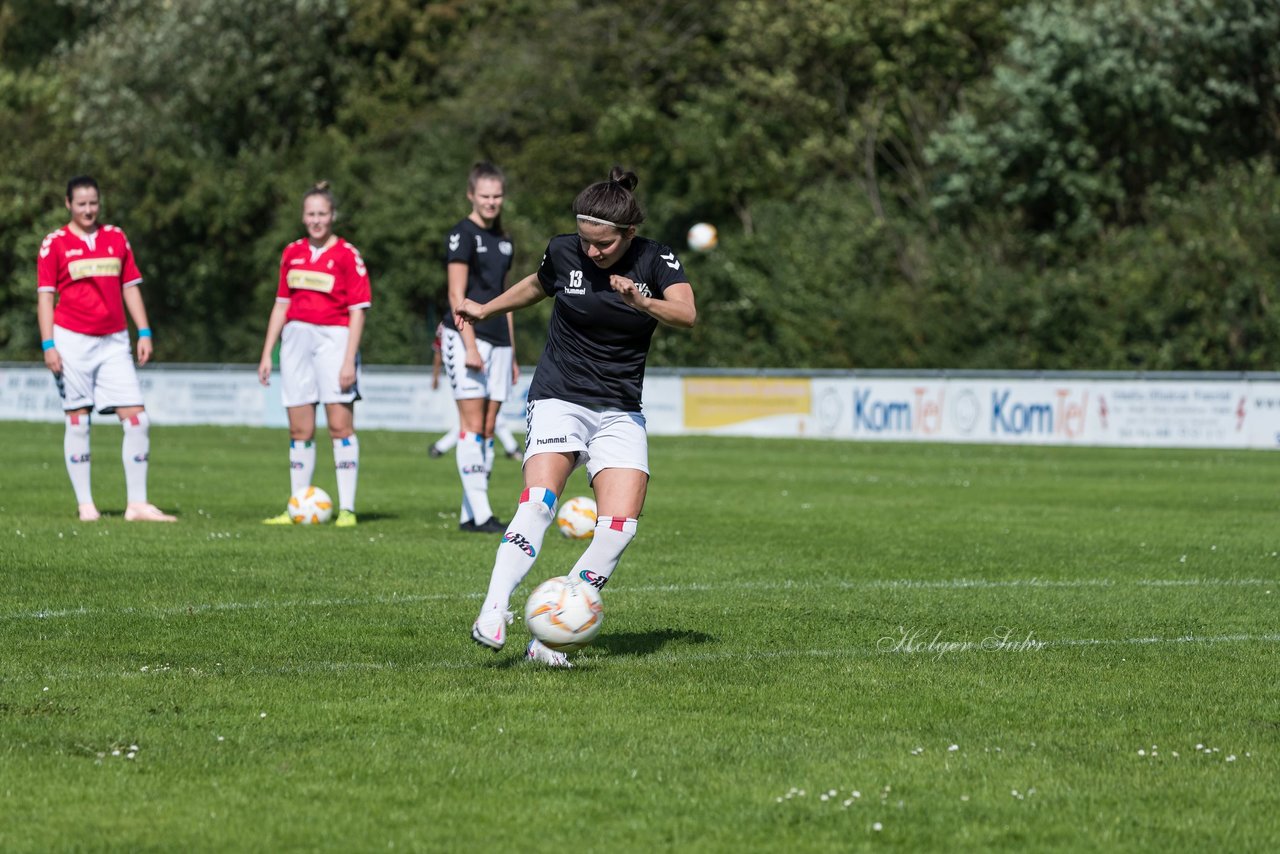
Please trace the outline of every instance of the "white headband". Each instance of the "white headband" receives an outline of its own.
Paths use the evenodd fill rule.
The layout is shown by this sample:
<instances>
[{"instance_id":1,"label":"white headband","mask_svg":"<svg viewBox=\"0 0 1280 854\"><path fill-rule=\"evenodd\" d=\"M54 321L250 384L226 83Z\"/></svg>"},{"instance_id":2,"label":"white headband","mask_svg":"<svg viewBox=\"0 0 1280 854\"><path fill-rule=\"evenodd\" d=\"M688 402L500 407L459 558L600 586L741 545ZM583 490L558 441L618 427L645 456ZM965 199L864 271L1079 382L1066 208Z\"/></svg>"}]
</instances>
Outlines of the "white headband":
<instances>
[{"instance_id":1,"label":"white headband","mask_svg":"<svg viewBox=\"0 0 1280 854\"><path fill-rule=\"evenodd\" d=\"M624 230L630 227L630 225L622 224L583 214L579 214L575 217L580 220L613 227Z\"/></svg>"}]
</instances>

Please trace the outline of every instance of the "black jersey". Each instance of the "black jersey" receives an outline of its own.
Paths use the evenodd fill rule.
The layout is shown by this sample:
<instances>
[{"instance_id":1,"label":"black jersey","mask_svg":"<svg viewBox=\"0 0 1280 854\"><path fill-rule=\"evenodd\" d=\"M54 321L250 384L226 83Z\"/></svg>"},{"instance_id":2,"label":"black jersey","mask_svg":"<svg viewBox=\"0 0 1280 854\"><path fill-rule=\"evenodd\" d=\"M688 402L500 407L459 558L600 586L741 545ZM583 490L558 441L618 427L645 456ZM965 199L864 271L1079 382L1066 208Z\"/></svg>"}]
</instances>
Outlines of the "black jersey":
<instances>
[{"instance_id":1,"label":"black jersey","mask_svg":"<svg viewBox=\"0 0 1280 854\"><path fill-rule=\"evenodd\" d=\"M669 285L688 282L683 266L671 249L646 238L635 238L625 254L611 267L601 270L584 252L577 234L564 234L551 239L537 273L542 289L555 299L544 349L527 395L530 400L553 398L588 406L606 406L631 411L640 410L645 365L652 335L659 322L654 317L629 306L608 284L613 273L632 279L643 294L660 300Z\"/></svg>"},{"instance_id":2,"label":"black jersey","mask_svg":"<svg viewBox=\"0 0 1280 854\"><path fill-rule=\"evenodd\" d=\"M450 263L460 262L469 265L465 297L484 304L502 294L505 279L513 260L513 244L508 238L490 229L485 229L467 218L459 222L449 233L446 239L446 271ZM511 346L507 316L501 315L474 325L476 337L498 346ZM447 328L456 330L453 313L448 311L443 322Z\"/></svg>"}]
</instances>

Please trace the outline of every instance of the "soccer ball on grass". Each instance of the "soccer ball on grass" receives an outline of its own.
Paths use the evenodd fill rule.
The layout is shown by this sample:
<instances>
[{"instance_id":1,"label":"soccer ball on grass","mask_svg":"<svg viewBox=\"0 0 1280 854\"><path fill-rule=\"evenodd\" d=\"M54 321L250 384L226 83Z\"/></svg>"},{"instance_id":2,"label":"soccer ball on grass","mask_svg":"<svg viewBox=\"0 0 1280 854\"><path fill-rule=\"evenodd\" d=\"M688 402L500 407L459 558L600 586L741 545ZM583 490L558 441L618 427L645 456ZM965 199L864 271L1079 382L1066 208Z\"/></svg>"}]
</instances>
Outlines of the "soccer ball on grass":
<instances>
[{"instance_id":1,"label":"soccer ball on grass","mask_svg":"<svg viewBox=\"0 0 1280 854\"><path fill-rule=\"evenodd\" d=\"M329 495L323 490L315 486L308 486L300 489L289 498L287 506L287 511L295 524L323 524L328 522L332 516L333 510L333 503Z\"/></svg>"},{"instance_id":2,"label":"soccer ball on grass","mask_svg":"<svg viewBox=\"0 0 1280 854\"><path fill-rule=\"evenodd\" d=\"M594 529L597 519L597 504L591 497L580 496L564 501L557 513L556 524L561 534L569 539L591 539L594 533Z\"/></svg>"},{"instance_id":3,"label":"soccer ball on grass","mask_svg":"<svg viewBox=\"0 0 1280 854\"><path fill-rule=\"evenodd\" d=\"M566 652L582 648L591 642L599 632L603 622L603 605L600 592L588 582L567 577L553 577L539 584L530 595L525 608L525 621L532 635L550 648Z\"/></svg>"}]
</instances>

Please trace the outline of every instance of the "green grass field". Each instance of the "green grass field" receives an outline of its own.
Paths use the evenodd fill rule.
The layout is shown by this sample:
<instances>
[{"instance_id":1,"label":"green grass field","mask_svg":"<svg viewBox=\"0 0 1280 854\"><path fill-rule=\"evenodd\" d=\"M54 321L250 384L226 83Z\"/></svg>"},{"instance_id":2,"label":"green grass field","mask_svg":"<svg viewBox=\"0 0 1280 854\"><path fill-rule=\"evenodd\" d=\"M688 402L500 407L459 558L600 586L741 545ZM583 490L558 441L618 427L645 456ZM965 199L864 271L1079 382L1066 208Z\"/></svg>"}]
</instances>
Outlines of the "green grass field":
<instances>
[{"instance_id":1,"label":"green grass field","mask_svg":"<svg viewBox=\"0 0 1280 854\"><path fill-rule=\"evenodd\" d=\"M94 486L103 521L79 524L61 458L61 425L2 424L5 450L0 495L0 851L502 851L1273 851L1280 847L1280 535L1277 524L1280 455L1246 452L893 445L701 438L652 438L654 479L637 538L605 592L606 626L572 671L542 670L523 661L520 623L502 654L483 651L467 639L499 538L457 533L458 480L451 458L427 460L425 435L362 431L361 525L353 530L262 527L288 492L284 430L154 428L150 498L182 518L173 526L126 524L117 425L94 428ZM569 568L581 547L552 534L523 589ZM520 484L517 465L498 459L491 489L498 515L509 519ZM333 491L331 457L322 439L317 484ZM587 491L579 472L567 492Z\"/></svg>"}]
</instances>

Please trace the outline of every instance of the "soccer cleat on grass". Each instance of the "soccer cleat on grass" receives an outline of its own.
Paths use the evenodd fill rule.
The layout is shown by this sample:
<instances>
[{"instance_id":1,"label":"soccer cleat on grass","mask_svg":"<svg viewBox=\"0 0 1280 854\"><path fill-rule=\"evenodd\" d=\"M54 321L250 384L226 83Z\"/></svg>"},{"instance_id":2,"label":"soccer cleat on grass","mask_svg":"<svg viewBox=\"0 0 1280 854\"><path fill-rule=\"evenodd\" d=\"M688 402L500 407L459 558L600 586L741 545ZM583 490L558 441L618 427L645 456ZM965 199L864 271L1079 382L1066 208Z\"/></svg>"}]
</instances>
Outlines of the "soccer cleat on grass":
<instances>
[{"instance_id":1,"label":"soccer cleat on grass","mask_svg":"<svg viewBox=\"0 0 1280 854\"><path fill-rule=\"evenodd\" d=\"M278 515L263 520L261 524L270 525L291 525L295 524L293 518L287 510Z\"/></svg>"},{"instance_id":2,"label":"soccer cleat on grass","mask_svg":"<svg viewBox=\"0 0 1280 854\"><path fill-rule=\"evenodd\" d=\"M503 534L506 530L506 523L494 516L492 516L483 523L477 524L473 520L468 527L464 528L460 524L460 530L465 530L469 532L482 533L496 533Z\"/></svg>"},{"instance_id":3,"label":"soccer cleat on grass","mask_svg":"<svg viewBox=\"0 0 1280 854\"><path fill-rule=\"evenodd\" d=\"M535 638L531 640L527 648L525 657L529 660L551 667L568 669L574 666L568 659L565 653L551 649Z\"/></svg>"},{"instance_id":4,"label":"soccer cleat on grass","mask_svg":"<svg viewBox=\"0 0 1280 854\"><path fill-rule=\"evenodd\" d=\"M78 505L78 509L79 521L86 522L98 521L100 518L100 513L92 502Z\"/></svg>"},{"instance_id":5,"label":"soccer cleat on grass","mask_svg":"<svg viewBox=\"0 0 1280 854\"><path fill-rule=\"evenodd\" d=\"M355 527L357 524L357 516L352 510L341 509L335 522L335 527Z\"/></svg>"},{"instance_id":6,"label":"soccer cleat on grass","mask_svg":"<svg viewBox=\"0 0 1280 854\"><path fill-rule=\"evenodd\" d=\"M438 458L443 455L443 451L439 450L434 444L429 447L428 454L430 458Z\"/></svg>"},{"instance_id":7,"label":"soccer cleat on grass","mask_svg":"<svg viewBox=\"0 0 1280 854\"><path fill-rule=\"evenodd\" d=\"M524 458L524 451L516 450L510 452L506 452L506 457L518 462L523 462Z\"/></svg>"},{"instance_id":8,"label":"soccer cleat on grass","mask_svg":"<svg viewBox=\"0 0 1280 854\"><path fill-rule=\"evenodd\" d=\"M130 503L125 510L124 517L126 521L173 522L177 521L176 517L165 513L155 506L144 502Z\"/></svg>"},{"instance_id":9,"label":"soccer cleat on grass","mask_svg":"<svg viewBox=\"0 0 1280 854\"><path fill-rule=\"evenodd\" d=\"M505 644L507 632L507 627L513 620L513 612L496 608L492 608L481 613L473 625L471 636L476 643L496 651L501 650Z\"/></svg>"}]
</instances>

